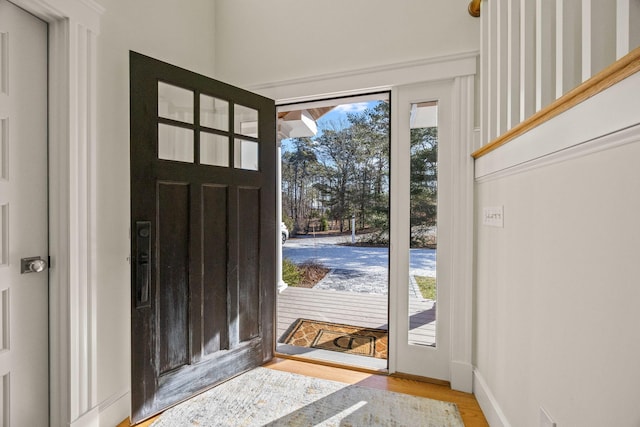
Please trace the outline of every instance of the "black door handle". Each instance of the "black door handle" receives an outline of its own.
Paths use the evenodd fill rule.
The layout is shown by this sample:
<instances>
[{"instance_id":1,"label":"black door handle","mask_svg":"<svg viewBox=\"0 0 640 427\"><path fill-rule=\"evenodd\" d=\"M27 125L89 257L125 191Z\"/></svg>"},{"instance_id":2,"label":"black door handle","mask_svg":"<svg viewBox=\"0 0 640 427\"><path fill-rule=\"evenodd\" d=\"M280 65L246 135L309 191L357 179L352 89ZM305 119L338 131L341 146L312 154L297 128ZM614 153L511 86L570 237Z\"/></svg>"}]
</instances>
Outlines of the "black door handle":
<instances>
[{"instance_id":1,"label":"black door handle","mask_svg":"<svg viewBox=\"0 0 640 427\"><path fill-rule=\"evenodd\" d=\"M151 259L151 221L136 221L136 253L135 262L136 274L135 303L136 308L148 307L150 303Z\"/></svg>"}]
</instances>

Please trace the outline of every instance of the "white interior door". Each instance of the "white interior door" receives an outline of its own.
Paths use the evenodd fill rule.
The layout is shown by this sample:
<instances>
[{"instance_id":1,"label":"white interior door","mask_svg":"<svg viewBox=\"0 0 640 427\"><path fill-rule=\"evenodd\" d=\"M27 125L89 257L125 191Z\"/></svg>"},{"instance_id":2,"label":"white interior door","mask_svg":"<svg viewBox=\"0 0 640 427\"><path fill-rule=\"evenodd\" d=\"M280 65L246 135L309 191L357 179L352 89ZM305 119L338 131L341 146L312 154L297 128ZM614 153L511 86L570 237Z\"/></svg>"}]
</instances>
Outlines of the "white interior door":
<instances>
[{"instance_id":1,"label":"white interior door","mask_svg":"<svg viewBox=\"0 0 640 427\"><path fill-rule=\"evenodd\" d=\"M48 426L49 397L48 390L48 269L41 262L21 263L22 259L39 257L48 262L47 119L47 24L5 0L0 0L0 423L4 426ZM24 268L43 271L23 273Z\"/></svg>"},{"instance_id":2,"label":"white interior door","mask_svg":"<svg viewBox=\"0 0 640 427\"><path fill-rule=\"evenodd\" d=\"M391 357L389 365L390 371L449 381L451 377L450 369L451 323L451 305L450 300L453 235L453 195L452 126L452 81L397 87L392 93L393 129L391 147L391 240L390 337ZM423 294L418 283L435 285L435 292Z\"/></svg>"}]
</instances>

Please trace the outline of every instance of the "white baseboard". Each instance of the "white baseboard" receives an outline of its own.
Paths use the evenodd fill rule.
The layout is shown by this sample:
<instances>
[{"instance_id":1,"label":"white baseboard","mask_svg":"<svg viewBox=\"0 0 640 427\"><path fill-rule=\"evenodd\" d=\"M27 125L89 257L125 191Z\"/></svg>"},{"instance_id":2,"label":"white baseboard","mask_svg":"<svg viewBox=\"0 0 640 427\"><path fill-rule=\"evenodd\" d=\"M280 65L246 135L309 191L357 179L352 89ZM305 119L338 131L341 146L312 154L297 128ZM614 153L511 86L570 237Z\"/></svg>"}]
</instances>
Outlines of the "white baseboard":
<instances>
[{"instance_id":1,"label":"white baseboard","mask_svg":"<svg viewBox=\"0 0 640 427\"><path fill-rule=\"evenodd\" d=\"M99 420L100 416L98 406L88 411L79 417L71 422L68 427L100 427Z\"/></svg>"},{"instance_id":2,"label":"white baseboard","mask_svg":"<svg viewBox=\"0 0 640 427\"><path fill-rule=\"evenodd\" d=\"M69 427L112 427L116 426L129 417L130 413L130 393L128 390L123 392L117 393L105 400L97 406L88 411L69 424Z\"/></svg>"},{"instance_id":3,"label":"white baseboard","mask_svg":"<svg viewBox=\"0 0 640 427\"><path fill-rule=\"evenodd\" d=\"M495 397L489 388L479 371L475 368L474 373L474 394L484 414L487 421L491 427L511 427L511 425L502 411Z\"/></svg>"},{"instance_id":4,"label":"white baseboard","mask_svg":"<svg viewBox=\"0 0 640 427\"><path fill-rule=\"evenodd\" d=\"M473 393L473 365L465 362L453 361L451 363L451 377L450 381L452 389L468 393Z\"/></svg>"},{"instance_id":5,"label":"white baseboard","mask_svg":"<svg viewBox=\"0 0 640 427\"><path fill-rule=\"evenodd\" d=\"M114 395L110 398L102 402L99 406L99 423L100 427L112 427L117 425L130 416L130 392L128 390Z\"/></svg>"}]
</instances>

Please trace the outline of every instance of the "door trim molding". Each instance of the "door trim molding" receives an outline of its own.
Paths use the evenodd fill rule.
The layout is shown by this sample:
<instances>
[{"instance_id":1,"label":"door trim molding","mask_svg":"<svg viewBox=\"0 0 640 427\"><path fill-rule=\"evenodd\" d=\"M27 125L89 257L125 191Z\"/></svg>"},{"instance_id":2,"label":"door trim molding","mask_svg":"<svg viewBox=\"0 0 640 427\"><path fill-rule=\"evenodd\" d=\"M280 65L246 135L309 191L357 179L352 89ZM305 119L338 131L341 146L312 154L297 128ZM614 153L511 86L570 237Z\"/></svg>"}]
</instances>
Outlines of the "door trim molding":
<instances>
[{"instance_id":1,"label":"door trim molding","mask_svg":"<svg viewBox=\"0 0 640 427\"><path fill-rule=\"evenodd\" d=\"M276 100L276 105L296 103L317 99L348 96L383 91L388 91L392 87L417 83L447 80L457 77L476 74L478 51L471 51L392 64L381 65L367 68L287 80L273 83L248 85L248 89L255 92Z\"/></svg>"},{"instance_id":2,"label":"door trim molding","mask_svg":"<svg viewBox=\"0 0 640 427\"><path fill-rule=\"evenodd\" d=\"M96 270L96 203L95 180L96 115L97 36L99 32L100 17L104 9L92 0L11 0L17 5L49 23L49 246L51 265L49 272L50 302L50 426L98 425L97 370L97 293Z\"/></svg>"},{"instance_id":3,"label":"door trim molding","mask_svg":"<svg viewBox=\"0 0 640 427\"><path fill-rule=\"evenodd\" d=\"M457 174L452 184L453 198L453 265L450 295L451 307L451 333L450 364L452 389L472 393L473 383L473 268L474 244L474 162L469 153L473 152L475 143L474 133L475 105L475 75L454 78L452 100L453 110L452 114L454 147L452 155L453 168Z\"/></svg>"},{"instance_id":4,"label":"door trim molding","mask_svg":"<svg viewBox=\"0 0 640 427\"><path fill-rule=\"evenodd\" d=\"M310 77L260 85L248 85L249 89L276 100L276 105L308 101L314 99L355 95L377 91L391 91L391 103L397 95L397 86L447 80L452 82L452 119L455 124L452 129L452 139L460 142L455 147L453 162L460 171L459 179L454 180L453 191L456 195L453 204L454 217L453 256L456 267L452 274L451 301L451 315L450 382L453 389L468 392L472 392L473 370L473 216L474 163L470 154L477 148L477 138L475 134L475 80L478 52L464 52L458 54L424 59L416 61ZM399 296L393 286L389 293L390 302L389 319L397 318L397 303ZM396 360L392 355L389 360L389 373L397 372ZM390 335L389 347L394 349L397 344L395 335ZM397 132L392 129L391 144L394 144Z\"/></svg>"}]
</instances>

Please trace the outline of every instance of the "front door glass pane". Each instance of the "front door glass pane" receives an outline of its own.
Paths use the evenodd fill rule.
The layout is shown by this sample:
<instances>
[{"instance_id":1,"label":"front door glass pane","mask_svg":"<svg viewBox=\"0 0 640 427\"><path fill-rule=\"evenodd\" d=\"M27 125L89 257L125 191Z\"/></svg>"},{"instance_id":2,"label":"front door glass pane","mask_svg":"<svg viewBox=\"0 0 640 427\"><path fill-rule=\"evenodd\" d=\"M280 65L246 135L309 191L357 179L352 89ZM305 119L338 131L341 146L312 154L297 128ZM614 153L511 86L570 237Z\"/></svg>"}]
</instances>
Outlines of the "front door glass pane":
<instances>
[{"instance_id":1,"label":"front door glass pane","mask_svg":"<svg viewBox=\"0 0 640 427\"><path fill-rule=\"evenodd\" d=\"M251 141L236 139L234 146L234 164L235 168L250 170L259 170L259 144L255 142Z\"/></svg>"},{"instance_id":2,"label":"front door glass pane","mask_svg":"<svg viewBox=\"0 0 640 427\"><path fill-rule=\"evenodd\" d=\"M193 163L194 159L194 130L160 123L158 125L158 158L160 159L176 161Z\"/></svg>"},{"instance_id":3,"label":"front door glass pane","mask_svg":"<svg viewBox=\"0 0 640 427\"><path fill-rule=\"evenodd\" d=\"M182 88L162 82L158 82L158 116L164 118L175 120L187 123L193 123L194 113L194 95L193 91Z\"/></svg>"},{"instance_id":4,"label":"front door glass pane","mask_svg":"<svg viewBox=\"0 0 640 427\"><path fill-rule=\"evenodd\" d=\"M409 334L408 339L410 344L436 346L436 310L437 292L436 269L437 233L438 148L438 106L436 101L411 104L410 125L410 149L411 153L410 168L410 241Z\"/></svg>"},{"instance_id":5,"label":"front door glass pane","mask_svg":"<svg viewBox=\"0 0 640 427\"><path fill-rule=\"evenodd\" d=\"M200 163L202 164L225 167L229 167L229 137L227 136L219 135L206 132L200 132Z\"/></svg>"},{"instance_id":6,"label":"front door glass pane","mask_svg":"<svg viewBox=\"0 0 640 427\"><path fill-rule=\"evenodd\" d=\"M224 131L229 131L229 105L228 101L202 94L200 96L200 125L214 129Z\"/></svg>"},{"instance_id":7,"label":"front door glass pane","mask_svg":"<svg viewBox=\"0 0 640 427\"><path fill-rule=\"evenodd\" d=\"M236 104L234 107L234 130L236 134L257 138L259 137L258 132L258 111L251 108Z\"/></svg>"}]
</instances>

